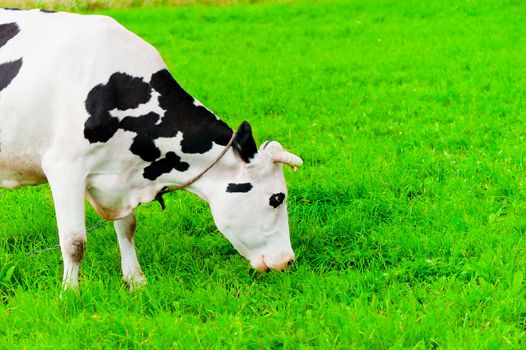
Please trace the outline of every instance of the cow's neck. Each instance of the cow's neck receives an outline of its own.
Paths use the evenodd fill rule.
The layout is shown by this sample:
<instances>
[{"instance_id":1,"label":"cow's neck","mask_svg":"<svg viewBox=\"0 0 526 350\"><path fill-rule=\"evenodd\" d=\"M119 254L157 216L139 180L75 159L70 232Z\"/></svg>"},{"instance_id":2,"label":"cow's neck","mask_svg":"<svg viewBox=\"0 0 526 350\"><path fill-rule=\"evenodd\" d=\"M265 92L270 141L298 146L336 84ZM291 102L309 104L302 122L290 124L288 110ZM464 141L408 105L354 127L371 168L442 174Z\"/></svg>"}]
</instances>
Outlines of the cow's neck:
<instances>
[{"instance_id":1,"label":"cow's neck","mask_svg":"<svg viewBox=\"0 0 526 350\"><path fill-rule=\"evenodd\" d=\"M226 184L233 181L243 170L242 162L235 156L234 151L230 146L230 149L222 156L218 162L194 182L185 187L184 189L199 196L204 200L210 203L210 200L220 192L224 192L226 189ZM219 156L224 147L217 147L215 154Z\"/></svg>"},{"instance_id":2,"label":"cow's neck","mask_svg":"<svg viewBox=\"0 0 526 350\"><path fill-rule=\"evenodd\" d=\"M206 154L211 150L214 143L221 146L226 146L233 132L224 122L185 91L173 78L167 70L161 70L153 75L150 84L160 95L158 99L159 105L165 112L161 122L156 129L160 129L159 137L176 137L180 131L182 135L181 146L181 152L185 154Z\"/></svg>"},{"instance_id":3,"label":"cow's neck","mask_svg":"<svg viewBox=\"0 0 526 350\"><path fill-rule=\"evenodd\" d=\"M185 183L201 172L215 160L231 139L233 131L230 127L185 91L173 78L167 70L162 70L152 75L150 86L159 94L158 99L159 106L164 112L160 123L153 123L145 132L147 137L151 136L156 138L155 145L159 150L160 156L144 169L144 178L170 186ZM156 120L152 117L152 121Z\"/></svg>"}]
</instances>

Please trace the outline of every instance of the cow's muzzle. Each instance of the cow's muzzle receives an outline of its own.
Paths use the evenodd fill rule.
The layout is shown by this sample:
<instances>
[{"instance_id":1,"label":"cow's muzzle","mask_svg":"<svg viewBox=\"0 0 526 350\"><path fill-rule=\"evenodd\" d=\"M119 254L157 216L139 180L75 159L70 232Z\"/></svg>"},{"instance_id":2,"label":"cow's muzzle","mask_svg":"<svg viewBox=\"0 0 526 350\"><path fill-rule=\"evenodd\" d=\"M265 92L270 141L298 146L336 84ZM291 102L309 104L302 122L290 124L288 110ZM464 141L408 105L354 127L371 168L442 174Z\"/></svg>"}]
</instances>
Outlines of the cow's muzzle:
<instances>
[{"instance_id":1,"label":"cow's muzzle","mask_svg":"<svg viewBox=\"0 0 526 350\"><path fill-rule=\"evenodd\" d=\"M261 272L265 272L269 270L283 271L290 266L295 258L294 253L282 253L277 258L273 258L267 255L262 255L258 258L251 261L252 268Z\"/></svg>"}]
</instances>

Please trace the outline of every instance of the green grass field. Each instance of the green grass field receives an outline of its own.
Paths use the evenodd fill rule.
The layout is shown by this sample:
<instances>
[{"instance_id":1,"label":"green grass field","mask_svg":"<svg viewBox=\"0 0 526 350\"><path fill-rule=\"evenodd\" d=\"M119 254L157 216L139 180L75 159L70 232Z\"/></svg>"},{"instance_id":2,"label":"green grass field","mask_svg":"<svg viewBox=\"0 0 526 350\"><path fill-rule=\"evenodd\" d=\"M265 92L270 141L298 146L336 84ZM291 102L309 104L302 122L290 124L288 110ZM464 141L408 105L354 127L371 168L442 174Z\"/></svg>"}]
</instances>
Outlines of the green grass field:
<instances>
[{"instance_id":1,"label":"green grass field","mask_svg":"<svg viewBox=\"0 0 526 350\"><path fill-rule=\"evenodd\" d=\"M29 257L25 253L58 244L51 196L47 186L0 192L0 348L156 348L385 349L389 348L526 349L526 297L524 276L526 265L526 3L522 1L424 1L358 0L309 3L111 10L105 11L158 48L178 82L233 127L249 119L259 142L274 138L304 159L306 165L295 173L288 170L290 227L297 260L286 273L256 274L217 231L205 203L184 192L167 196L167 210L163 213L156 202L138 208L138 255L150 285L131 294L122 283L117 242L110 222L89 234L87 255L81 266L81 295L59 298L62 268L59 251ZM88 209L88 224L98 222L96 214Z\"/></svg>"},{"instance_id":2,"label":"green grass field","mask_svg":"<svg viewBox=\"0 0 526 350\"><path fill-rule=\"evenodd\" d=\"M32 8L40 8L60 10L79 11L90 11L104 9L140 7L180 6L201 5L227 6L241 4L268 3L291 3L305 0L0 0L0 7L31 9Z\"/></svg>"}]
</instances>

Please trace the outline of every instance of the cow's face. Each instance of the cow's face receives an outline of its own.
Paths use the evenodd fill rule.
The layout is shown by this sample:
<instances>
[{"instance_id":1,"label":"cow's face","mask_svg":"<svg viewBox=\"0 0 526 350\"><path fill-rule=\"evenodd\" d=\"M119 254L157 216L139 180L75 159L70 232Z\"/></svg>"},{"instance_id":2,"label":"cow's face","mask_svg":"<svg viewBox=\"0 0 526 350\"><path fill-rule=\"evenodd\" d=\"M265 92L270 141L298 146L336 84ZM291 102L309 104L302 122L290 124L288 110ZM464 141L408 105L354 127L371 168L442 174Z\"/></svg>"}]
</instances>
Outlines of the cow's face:
<instances>
[{"instance_id":1,"label":"cow's face","mask_svg":"<svg viewBox=\"0 0 526 350\"><path fill-rule=\"evenodd\" d=\"M283 270L294 258L290 240L286 199L287 199L287 190L283 172L283 163L288 164L294 168L303 164L300 158L285 151L278 142L268 142L264 144L257 151L248 123L243 123L238 132L237 141L234 145L234 149L242 165L235 176L217 185L214 197L209 200L214 219L218 228L233 245L241 255L249 260L253 268L262 271L270 269L277 270Z\"/></svg>"}]
</instances>

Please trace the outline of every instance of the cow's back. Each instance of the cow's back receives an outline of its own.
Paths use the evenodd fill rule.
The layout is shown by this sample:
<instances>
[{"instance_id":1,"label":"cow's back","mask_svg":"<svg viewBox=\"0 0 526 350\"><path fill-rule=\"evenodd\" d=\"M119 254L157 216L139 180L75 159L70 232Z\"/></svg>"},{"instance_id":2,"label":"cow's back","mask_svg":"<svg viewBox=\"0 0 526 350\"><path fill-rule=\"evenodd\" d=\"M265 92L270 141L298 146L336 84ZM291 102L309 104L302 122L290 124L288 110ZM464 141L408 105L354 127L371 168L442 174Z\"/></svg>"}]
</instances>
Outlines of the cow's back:
<instances>
[{"instance_id":1,"label":"cow's back","mask_svg":"<svg viewBox=\"0 0 526 350\"><path fill-rule=\"evenodd\" d=\"M148 79L155 72L166 67L155 49L112 19L104 16L89 16L58 12L48 13L37 10L26 11L0 10L0 187L15 187L20 185L38 183L46 181L41 169L41 160L44 154L54 148L62 149L66 157L79 157L88 152L90 143L84 136L84 124L89 116L85 105L88 94L95 86L105 83L111 75L117 72L124 72Z\"/></svg>"}]
</instances>

